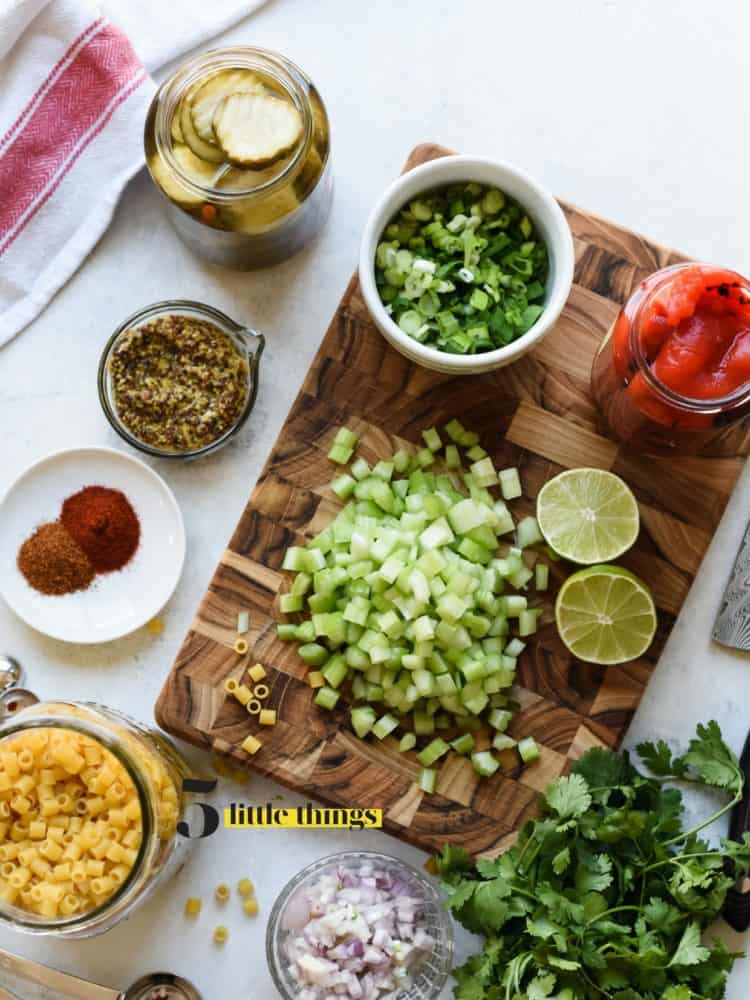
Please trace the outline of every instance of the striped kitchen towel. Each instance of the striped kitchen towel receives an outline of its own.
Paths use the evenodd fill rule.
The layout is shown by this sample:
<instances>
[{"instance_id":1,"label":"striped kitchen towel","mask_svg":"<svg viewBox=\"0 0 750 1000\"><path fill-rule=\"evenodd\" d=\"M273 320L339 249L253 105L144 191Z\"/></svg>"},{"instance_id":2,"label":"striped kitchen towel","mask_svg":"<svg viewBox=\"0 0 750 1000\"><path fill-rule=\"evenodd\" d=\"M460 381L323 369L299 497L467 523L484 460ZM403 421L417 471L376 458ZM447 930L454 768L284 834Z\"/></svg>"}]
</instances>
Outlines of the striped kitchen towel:
<instances>
[{"instance_id":1,"label":"striped kitchen towel","mask_svg":"<svg viewBox=\"0 0 750 1000\"><path fill-rule=\"evenodd\" d=\"M125 184L143 164L143 123L155 87L147 72L231 25L261 5L261 0L181 0L180 23L190 28L175 38L172 4L155 0L108 0L99 8L86 0L0 0L0 346L29 324L80 265L105 230Z\"/></svg>"}]
</instances>

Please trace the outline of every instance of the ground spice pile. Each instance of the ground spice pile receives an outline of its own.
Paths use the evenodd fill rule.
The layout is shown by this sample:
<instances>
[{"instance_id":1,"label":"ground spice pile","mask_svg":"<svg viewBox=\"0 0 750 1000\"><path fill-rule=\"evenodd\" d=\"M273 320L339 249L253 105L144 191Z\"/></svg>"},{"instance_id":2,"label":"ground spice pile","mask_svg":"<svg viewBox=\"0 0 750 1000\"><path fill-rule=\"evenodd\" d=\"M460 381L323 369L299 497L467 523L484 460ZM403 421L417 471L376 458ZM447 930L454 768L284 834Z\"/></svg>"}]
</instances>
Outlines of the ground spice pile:
<instances>
[{"instance_id":1,"label":"ground spice pile","mask_svg":"<svg viewBox=\"0 0 750 1000\"><path fill-rule=\"evenodd\" d=\"M130 503L121 491L99 486L88 486L64 501L60 520L63 526L85 553L98 573L112 572L123 568L130 560L138 547L140 536L140 523Z\"/></svg>"},{"instance_id":2,"label":"ground spice pile","mask_svg":"<svg viewBox=\"0 0 750 1000\"><path fill-rule=\"evenodd\" d=\"M19 569L33 589L48 595L61 595L87 589L98 574L120 570L132 559L140 542L140 522L131 504L121 491L101 486L88 486L64 500L60 517L57 521L40 525L21 546L17 559Z\"/></svg>"},{"instance_id":3,"label":"ground spice pile","mask_svg":"<svg viewBox=\"0 0 750 1000\"><path fill-rule=\"evenodd\" d=\"M95 576L94 568L85 553L71 537L60 522L42 524L21 546L18 556L18 566L30 585L39 592L49 595L61 595L89 588Z\"/></svg>"}]
</instances>

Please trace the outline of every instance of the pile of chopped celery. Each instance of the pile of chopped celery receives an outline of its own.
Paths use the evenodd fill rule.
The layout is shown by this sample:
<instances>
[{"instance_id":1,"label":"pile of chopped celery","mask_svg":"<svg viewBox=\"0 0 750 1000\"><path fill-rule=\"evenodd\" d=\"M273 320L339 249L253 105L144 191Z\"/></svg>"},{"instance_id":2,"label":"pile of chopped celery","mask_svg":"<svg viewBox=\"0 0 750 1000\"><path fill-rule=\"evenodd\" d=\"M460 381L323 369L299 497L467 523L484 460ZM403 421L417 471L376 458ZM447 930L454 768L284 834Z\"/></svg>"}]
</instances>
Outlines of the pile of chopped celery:
<instances>
[{"instance_id":1,"label":"pile of chopped celery","mask_svg":"<svg viewBox=\"0 0 750 1000\"><path fill-rule=\"evenodd\" d=\"M506 732L515 706L509 696L525 638L535 633L541 609L530 607L525 592L532 581L538 591L548 587L548 566L539 560L530 568L522 550L543 541L535 517L524 517L517 525L505 502L523 494L516 468L497 471L475 435L454 419L445 426L446 447L435 427L423 432L424 446L412 453L402 450L371 467L361 456L330 484L345 505L333 522L305 547L291 547L285 554L282 568L296 574L288 592L279 598L281 612L310 615L299 624L279 624L279 638L300 643L299 655L311 669L309 680L318 706L332 711L343 695L352 703L351 724L357 736L381 739L401 729L400 749L405 753L423 743L416 757L423 768L419 783L426 792L434 791L438 775L434 767L449 751L470 756L476 773L489 777L501 766L494 753L517 746ZM353 456L358 438L344 427L336 434L328 458L342 465ZM484 721L492 728L492 746L477 745L473 734ZM525 739L517 747L526 764L539 756L533 739Z\"/></svg>"},{"instance_id":2,"label":"pile of chopped celery","mask_svg":"<svg viewBox=\"0 0 750 1000\"><path fill-rule=\"evenodd\" d=\"M387 227L376 250L375 275L382 301L402 331L418 341L452 354L472 354L486 352L505 346L529 330L542 313L548 267L547 249L521 206L498 189L471 182L434 190L409 203Z\"/></svg>"}]
</instances>

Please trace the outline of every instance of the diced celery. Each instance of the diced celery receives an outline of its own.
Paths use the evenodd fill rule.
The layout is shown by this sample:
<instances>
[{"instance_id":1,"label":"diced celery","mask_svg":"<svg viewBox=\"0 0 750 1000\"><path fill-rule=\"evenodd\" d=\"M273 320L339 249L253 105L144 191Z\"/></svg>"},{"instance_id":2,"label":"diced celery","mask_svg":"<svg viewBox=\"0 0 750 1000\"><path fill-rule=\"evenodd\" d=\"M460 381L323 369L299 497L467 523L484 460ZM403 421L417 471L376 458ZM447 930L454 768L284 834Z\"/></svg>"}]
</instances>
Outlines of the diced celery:
<instances>
[{"instance_id":1,"label":"diced celery","mask_svg":"<svg viewBox=\"0 0 750 1000\"><path fill-rule=\"evenodd\" d=\"M277 632L278 638L282 641L294 641L297 637L297 625L286 623L281 623L277 625Z\"/></svg>"},{"instance_id":2,"label":"diced celery","mask_svg":"<svg viewBox=\"0 0 750 1000\"><path fill-rule=\"evenodd\" d=\"M522 491L519 474L517 468L508 468L498 472L498 478L500 485L501 493L504 500L511 500L522 496Z\"/></svg>"},{"instance_id":3,"label":"diced celery","mask_svg":"<svg viewBox=\"0 0 750 1000\"><path fill-rule=\"evenodd\" d=\"M444 429L453 442L460 444L466 431L462 424L457 419L453 419L446 424Z\"/></svg>"},{"instance_id":4,"label":"diced celery","mask_svg":"<svg viewBox=\"0 0 750 1000\"><path fill-rule=\"evenodd\" d=\"M418 780L418 785L421 790L427 794L433 794L435 791L437 780L437 771L429 768L421 768Z\"/></svg>"},{"instance_id":5,"label":"diced celery","mask_svg":"<svg viewBox=\"0 0 750 1000\"><path fill-rule=\"evenodd\" d=\"M511 749L517 745L516 740L506 734L507 733L498 732L494 737L492 743L493 750L502 751Z\"/></svg>"},{"instance_id":6,"label":"diced celery","mask_svg":"<svg viewBox=\"0 0 750 1000\"><path fill-rule=\"evenodd\" d=\"M498 483L498 475L490 458L486 457L474 463L469 467L474 480L479 487L486 487Z\"/></svg>"},{"instance_id":7,"label":"diced celery","mask_svg":"<svg viewBox=\"0 0 750 1000\"><path fill-rule=\"evenodd\" d=\"M313 642L300 645L298 652L303 661L308 665L318 667L325 663L329 657L328 650L320 644Z\"/></svg>"},{"instance_id":8,"label":"diced celery","mask_svg":"<svg viewBox=\"0 0 750 1000\"><path fill-rule=\"evenodd\" d=\"M372 475L389 482L392 478L394 467L393 462L378 461L372 470Z\"/></svg>"},{"instance_id":9,"label":"diced celery","mask_svg":"<svg viewBox=\"0 0 750 1000\"><path fill-rule=\"evenodd\" d=\"M329 451L327 455L328 459L338 464L344 465L348 463L352 456L353 452L353 448L348 447L338 444L334 444Z\"/></svg>"},{"instance_id":10,"label":"diced celery","mask_svg":"<svg viewBox=\"0 0 750 1000\"><path fill-rule=\"evenodd\" d=\"M432 452L436 452L443 446L439 435L436 429L433 427L422 432L422 436L428 449Z\"/></svg>"},{"instance_id":11,"label":"diced celery","mask_svg":"<svg viewBox=\"0 0 750 1000\"><path fill-rule=\"evenodd\" d=\"M537 591L543 591L547 589L549 584L549 566L545 563L537 562L535 566L535 587Z\"/></svg>"},{"instance_id":12,"label":"diced celery","mask_svg":"<svg viewBox=\"0 0 750 1000\"><path fill-rule=\"evenodd\" d=\"M417 740L415 734L411 732L409 732L403 735L399 743L399 751L403 753L412 750L416 745Z\"/></svg>"},{"instance_id":13,"label":"diced celery","mask_svg":"<svg viewBox=\"0 0 750 1000\"><path fill-rule=\"evenodd\" d=\"M311 620L307 620L298 625L295 630L295 639L301 643L312 643L316 639L314 625Z\"/></svg>"},{"instance_id":14,"label":"diced celery","mask_svg":"<svg viewBox=\"0 0 750 1000\"><path fill-rule=\"evenodd\" d=\"M421 752L417 754L417 759L423 767L430 767L441 757L450 750L450 746L442 738L438 737L430 742Z\"/></svg>"},{"instance_id":15,"label":"diced celery","mask_svg":"<svg viewBox=\"0 0 750 1000\"><path fill-rule=\"evenodd\" d=\"M518 626L519 636L524 637L535 634L537 630L538 619L541 614L541 609L529 609L521 611L518 620L519 628Z\"/></svg>"},{"instance_id":16,"label":"diced celery","mask_svg":"<svg viewBox=\"0 0 750 1000\"><path fill-rule=\"evenodd\" d=\"M429 525L419 536L419 542L423 549L432 549L447 545L454 541L455 537L445 517L440 517Z\"/></svg>"},{"instance_id":17,"label":"diced celery","mask_svg":"<svg viewBox=\"0 0 750 1000\"><path fill-rule=\"evenodd\" d=\"M489 777L495 773L499 768L500 764L489 751L478 752L472 753L471 758L472 765L476 773L483 777Z\"/></svg>"},{"instance_id":18,"label":"diced celery","mask_svg":"<svg viewBox=\"0 0 750 1000\"><path fill-rule=\"evenodd\" d=\"M364 458L360 457L353 463L350 469L351 474L355 479L360 481L369 476L371 472L369 464L367 462Z\"/></svg>"},{"instance_id":19,"label":"diced celery","mask_svg":"<svg viewBox=\"0 0 750 1000\"><path fill-rule=\"evenodd\" d=\"M467 451L467 456L471 462L477 462L486 457L487 457L487 453L480 445L475 445Z\"/></svg>"},{"instance_id":20,"label":"diced celery","mask_svg":"<svg viewBox=\"0 0 750 1000\"><path fill-rule=\"evenodd\" d=\"M543 538L536 517L529 516L522 519L517 526L517 543L519 547L524 548L528 547L543 541Z\"/></svg>"},{"instance_id":21,"label":"diced celery","mask_svg":"<svg viewBox=\"0 0 750 1000\"><path fill-rule=\"evenodd\" d=\"M371 707L367 706L353 708L351 711L351 719L352 727L359 738L362 739L371 731L376 721L376 713Z\"/></svg>"},{"instance_id":22,"label":"diced celery","mask_svg":"<svg viewBox=\"0 0 750 1000\"><path fill-rule=\"evenodd\" d=\"M346 662L342 656L334 656L326 663L321 672L328 685L334 689L338 689L346 678L349 672Z\"/></svg>"},{"instance_id":23,"label":"diced celery","mask_svg":"<svg viewBox=\"0 0 750 1000\"><path fill-rule=\"evenodd\" d=\"M353 449L356 447L358 440L357 434L345 427L341 427L337 432L334 439L334 444Z\"/></svg>"},{"instance_id":24,"label":"diced celery","mask_svg":"<svg viewBox=\"0 0 750 1000\"><path fill-rule=\"evenodd\" d=\"M445 463L448 468L459 468L461 464L460 459L460 455L458 449L455 445L448 445L445 450Z\"/></svg>"},{"instance_id":25,"label":"diced celery","mask_svg":"<svg viewBox=\"0 0 750 1000\"><path fill-rule=\"evenodd\" d=\"M390 714L386 713L377 720L372 728L372 732L378 739L382 740L397 728L399 723L397 718Z\"/></svg>"},{"instance_id":26,"label":"diced celery","mask_svg":"<svg viewBox=\"0 0 750 1000\"><path fill-rule=\"evenodd\" d=\"M398 450L392 457L392 461L395 469L399 474L403 474L408 469L410 462L410 458L409 453L404 450Z\"/></svg>"},{"instance_id":27,"label":"diced celery","mask_svg":"<svg viewBox=\"0 0 750 1000\"><path fill-rule=\"evenodd\" d=\"M327 686L323 686L318 690L314 701L316 705L328 710L333 710L337 704L341 694L336 690Z\"/></svg>"},{"instance_id":28,"label":"diced celery","mask_svg":"<svg viewBox=\"0 0 750 1000\"><path fill-rule=\"evenodd\" d=\"M522 738L518 743L518 751L524 763L528 764L537 761L540 756L539 748L535 740L531 737Z\"/></svg>"},{"instance_id":29,"label":"diced celery","mask_svg":"<svg viewBox=\"0 0 750 1000\"><path fill-rule=\"evenodd\" d=\"M467 732L451 741L450 746L455 752L463 755L471 753L474 749L475 743L474 737L469 733Z\"/></svg>"},{"instance_id":30,"label":"diced celery","mask_svg":"<svg viewBox=\"0 0 750 1000\"><path fill-rule=\"evenodd\" d=\"M509 595L503 598L505 614L506 617L519 617L521 613L527 609L527 598L519 595Z\"/></svg>"},{"instance_id":31,"label":"diced celery","mask_svg":"<svg viewBox=\"0 0 750 1000\"><path fill-rule=\"evenodd\" d=\"M303 610L304 604L304 596L297 594L288 593L280 596L279 601L279 607L281 612L285 614L298 612Z\"/></svg>"},{"instance_id":32,"label":"diced celery","mask_svg":"<svg viewBox=\"0 0 750 1000\"><path fill-rule=\"evenodd\" d=\"M506 730L512 718L512 714L509 710L499 709L493 709L490 713L488 720L489 724L494 729L501 732Z\"/></svg>"},{"instance_id":33,"label":"diced celery","mask_svg":"<svg viewBox=\"0 0 750 1000\"><path fill-rule=\"evenodd\" d=\"M309 590L312 584L313 578L308 574L303 572L299 572L293 581L289 592L296 595L305 595Z\"/></svg>"},{"instance_id":34,"label":"diced celery","mask_svg":"<svg viewBox=\"0 0 750 1000\"><path fill-rule=\"evenodd\" d=\"M349 474L343 474L332 481L331 486L332 491L342 500L346 500L353 494L356 482Z\"/></svg>"}]
</instances>

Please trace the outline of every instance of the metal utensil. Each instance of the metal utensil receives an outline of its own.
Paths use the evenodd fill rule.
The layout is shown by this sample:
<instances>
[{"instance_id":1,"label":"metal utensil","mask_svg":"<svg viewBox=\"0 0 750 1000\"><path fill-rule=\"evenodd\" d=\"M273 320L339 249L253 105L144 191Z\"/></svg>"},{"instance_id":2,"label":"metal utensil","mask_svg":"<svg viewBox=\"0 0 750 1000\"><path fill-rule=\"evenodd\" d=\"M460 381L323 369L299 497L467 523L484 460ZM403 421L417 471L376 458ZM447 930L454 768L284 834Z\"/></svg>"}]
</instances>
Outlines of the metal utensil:
<instances>
[{"instance_id":1,"label":"metal utensil","mask_svg":"<svg viewBox=\"0 0 750 1000\"><path fill-rule=\"evenodd\" d=\"M750 879L740 879L735 886L728 891L723 911L724 920L736 931L743 932L750 927ZM745 779L743 799L732 809L729 826L729 839L741 841L744 833L750 830L750 735L749 733L740 759L740 763Z\"/></svg>"},{"instance_id":2,"label":"metal utensil","mask_svg":"<svg viewBox=\"0 0 750 1000\"><path fill-rule=\"evenodd\" d=\"M733 569L723 595L721 606L715 622L712 635L717 642L730 647L748 651L750 647L750 524L748 524L741 544L737 553Z\"/></svg>"},{"instance_id":3,"label":"metal utensil","mask_svg":"<svg viewBox=\"0 0 750 1000\"><path fill-rule=\"evenodd\" d=\"M4 951L0 950L0 977L12 991L23 986L23 993L15 994L0 987L0 1000L32 1000L32 996L41 1000L131 1000L201 1000L201 994L186 980L170 973L153 973L141 978L124 992L87 981ZM28 986L37 987L33 995L28 992Z\"/></svg>"}]
</instances>

